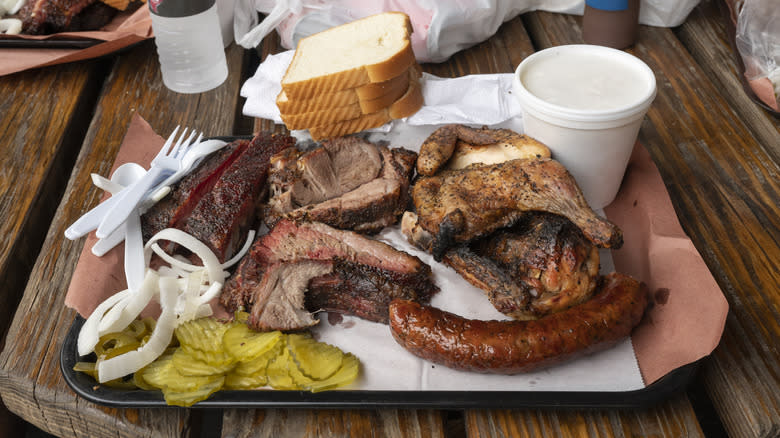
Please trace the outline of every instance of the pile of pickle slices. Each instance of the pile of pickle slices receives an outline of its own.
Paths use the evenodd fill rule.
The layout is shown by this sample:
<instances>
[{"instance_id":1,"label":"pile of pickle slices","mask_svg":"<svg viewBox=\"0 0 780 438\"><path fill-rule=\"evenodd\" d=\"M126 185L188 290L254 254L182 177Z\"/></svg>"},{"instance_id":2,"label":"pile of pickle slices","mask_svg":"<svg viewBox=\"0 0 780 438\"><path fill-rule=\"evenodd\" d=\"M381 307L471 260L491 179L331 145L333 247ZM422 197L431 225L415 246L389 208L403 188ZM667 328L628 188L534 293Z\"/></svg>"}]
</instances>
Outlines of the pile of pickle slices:
<instances>
[{"instance_id":1,"label":"pile of pickle slices","mask_svg":"<svg viewBox=\"0 0 780 438\"><path fill-rule=\"evenodd\" d=\"M303 390L315 392L338 388L349 384L357 378L360 363L356 356L343 352L335 346L316 341L309 333L255 332L246 325L246 314L238 314L233 322L222 322L210 317L197 319L181 324L175 329L175 340L163 354L153 362L130 376L104 383L109 387L126 389L161 390L167 404L187 407L206 399L219 390L237 390L258 389L268 386L277 390ZM142 345L154 329L154 320L149 318L135 321L123 331L103 336L95 349L98 362L138 348ZM78 362L73 369L96 377L96 362Z\"/></svg>"}]
</instances>

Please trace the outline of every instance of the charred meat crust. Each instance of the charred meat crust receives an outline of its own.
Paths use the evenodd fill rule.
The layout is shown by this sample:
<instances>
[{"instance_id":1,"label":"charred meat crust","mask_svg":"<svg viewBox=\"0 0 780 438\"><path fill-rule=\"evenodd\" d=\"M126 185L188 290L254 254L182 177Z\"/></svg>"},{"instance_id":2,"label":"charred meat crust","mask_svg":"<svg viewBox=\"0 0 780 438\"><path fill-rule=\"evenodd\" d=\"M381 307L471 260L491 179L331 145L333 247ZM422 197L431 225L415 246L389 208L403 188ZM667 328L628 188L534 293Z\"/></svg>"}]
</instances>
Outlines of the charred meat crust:
<instances>
[{"instance_id":1,"label":"charred meat crust","mask_svg":"<svg viewBox=\"0 0 780 438\"><path fill-rule=\"evenodd\" d=\"M392 335L400 345L417 356L454 369L486 373L517 374L553 365L580 356L609 348L628 335L640 321L648 304L648 291L646 286L625 275L613 273L602 278L596 294L588 301L565 311L532 321L486 321L469 319L432 307L410 301L396 300L390 304L390 326Z\"/></svg>"},{"instance_id":2,"label":"charred meat crust","mask_svg":"<svg viewBox=\"0 0 780 438\"><path fill-rule=\"evenodd\" d=\"M497 264L489 258L478 255L465 246L460 246L447 251L443 258L443 262L454 269L461 276L471 284L485 291L490 302L501 313L515 317L522 317L531 302L532 298L529 292L529 287L523 282L517 282Z\"/></svg>"},{"instance_id":3,"label":"charred meat crust","mask_svg":"<svg viewBox=\"0 0 780 438\"><path fill-rule=\"evenodd\" d=\"M582 193L571 175L559 162L549 159L517 159L493 165L441 172L435 176L420 178L411 190L419 225L433 235L432 254L439 261L447 248L458 243L465 243L515 223L528 211L541 211L561 215L573 222L594 245L606 248L619 248L623 243L622 233L617 226L596 214L587 204Z\"/></svg>"},{"instance_id":4,"label":"charred meat crust","mask_svg":"<svg viewBox=\"0 0 780 438\"><path fill-rule=\"evenodd\" d=\"M243 243L250 228L255 226L258 221L258 206L266 193L265 185L270 156L295 144L294 137L261 132L250 141L240 140L231 143L203 160L196 169L176 184L169 195L156 204L142 216L142 233L146 240L164 228L175 228L183 230L208 245L222 263L230 258ZM175 249L165 248L170 251Z\"/></svg>"},{"instance_id":5,"label":"charred meat crust","mask_svg":"<svg viewBox=\"0 0 780 438\"><path fill-rule=\"evenodd\" d=\"M247 147L224 172L222 176L197 204L184 225L184 230L209 246L221 261L229 259L241 246L249 229L254 226L258 219L257 214L259 204L266 193L265 186L270 159L273 154L294 145L294 139L288 136L280 136L262 131L255 136Z\"/></svg>"},{"instance_id":6,"label":"charred meat crust","mask_svg":"<svg viewBox=\"0 0 780 438\"><path fill-rule=\"evenodd\" d=\"M485 238L474 242L472 249L478 254L495 262L500 270L507 273L516 283L524 285L532 297L527 307L518 307L514 313L508 314L518 319L536 318L565 309L589 299L596 287L600 262L598 249L585 238L577 227L563 217L546 213L529 213L513 227L500 230Z\"/></svg>"},{"instance_id":7,"label":"charred meat crust","mask_svg":"<svg viewBox=\"0 0 780 438\"><path fill-rule=\"evenodd\" d=\"M249 140L237 140L225 146L207 157L191 172L179 181L172 189L171 193L148 210L142 217L142 229L144 240L148 240L156 233L166 228L175 228L187 218L204 194L208 192L235 159L249 144Z\"/></svg>"},{"instance_id":8,"label":"charred meat crust","mask_svg":"<svg viewBox=\"0 0 780 438\"><path fill-rule=\"evenodd\" d=\"M310 275L309 278L296 278L295 285L306 284L306 291L295 289L288 292L294 295L304 293L305 307L310 311L328 310L358 316L372 321L386 322L390 300L397 298L427 301L438 289L432 281L430 267L418 258L397 250L386 244L353 232L336 229L324 224L282 220L267 234L256 240L248 255L243 258L234 275L229 278L221 294L220 301L228 311L235 311L243 307L248 309L253 316L250 320L252 328L264 330L275 329L292 330L300 315L295 312L304 310L304 304L279 313L282 317L262 313L269 296L278 296L279 290L267 290L270 284L267 277L276 274L284 266L312 262L328 265L328 271L301 273L289 271L289 275ZM293 318L284 315L298 315Z\"/></svg>"},{"instance_id":9,"label":"charred meat crust","mask_svg":"<svg viewBox=\"0 0 780 438\"><path fill-rule=\"evenodd\" d=\"M438 289L429 279L431 272L426 264L419 272L411 273L397 272L336 258L333 262L333 273L311 279L306 297L306 307L310 312L325 311L349 314L371 321L387 324L389 303L394 299L404 299L427 303Z\"/></svg>"}]
</instances>

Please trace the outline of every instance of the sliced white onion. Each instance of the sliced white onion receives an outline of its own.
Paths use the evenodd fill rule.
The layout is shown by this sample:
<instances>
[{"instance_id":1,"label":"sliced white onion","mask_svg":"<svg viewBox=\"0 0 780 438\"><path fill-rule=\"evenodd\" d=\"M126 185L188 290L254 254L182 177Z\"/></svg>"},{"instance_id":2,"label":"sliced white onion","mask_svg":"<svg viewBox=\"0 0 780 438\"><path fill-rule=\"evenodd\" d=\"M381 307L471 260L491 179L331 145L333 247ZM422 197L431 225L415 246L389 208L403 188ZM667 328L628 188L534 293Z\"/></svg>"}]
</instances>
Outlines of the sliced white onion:
<instances>
[{"instance_id":1,"label":"sliced white onion","mask_svg":"<svg viewBox=\"0 0 780 438\"><path fill-rule=\"evenodd\" d=\"M130 289L126 289L111 296L98 305L82 326L78 336L77 345L79 354L83 356L92 352L99 341L100 335L98 327L103 316L108 310L131 293Z\"/></svg>"},{"instance_id":2,"label":"sliced white onion","mask_svg":"<svg viewBox=\"0 0 780 438\"><path fill-rule=\"evenodd\" d=\"M1 6L6 11L8 15L13 15L17 13L21 8L24 4L26 0L3 0Z\"/></svg>"},{"instance_id":3,"label":"sliced white onion","mask_svg":"<svg viewBox=\"0 0 780 438\"><path fill-rule=\"evenodd\" d=\"M161 312L154 329L148 341L139 349L125 353L103 361L99 361L97 367L98 379L100 383L116 379L135 372L152 362L162 354L170 343L177 323L177 317L174 309L179 290L176 280L172 278L163 277L159 279Z\"/></svg>"},{"instance_id":4,"label":"sliced white onion","mask_svg":"<svg viewBox=\"0 0 780 438\"><path fill-rule=\"evenodd\" d=\"M223 284L226 276L215 254L203 243L198 240L194 237L180 230L172 228L167 228L159 232L148 241L145 246L145 253L149 258L152 252L151 245L160 240L167 240L184 247L200 258L203 263L203 266L207 271L210 283L218 282Z\"/></svg>"},{"instance_id":5,"label":"sliced white onion","mask_svg":"<svg viewBox=\"0 0 780 438\"><path fill-rule=\"evenodd\" d=\"M130 294L123 300L112 307L100 321L99 330L101 336L106 333L116 332L122 330L135 320L152 299L159 291L158 287L159 275L153 270L147 269L144 281L139 289L132 294Z\"/></svg>"},{"instance_id":6,"label":"sliced white onion","mask_svg":"<svg viewBox=\"0 0 780 438\"><path fill-rule=\"evenodd\" d=\"M22 21L18 19L14 18L7 18L3 19L0 19L0 34L4 34L13 35L20 34L22 30Z\"/></svg>"},{"instance_id":7,"label":"sliced white onion","mask_svg":"<svg viewBox=\"0 0 780 438\"><path fill-rule=\"evenodd\" d=\"M103 334L122 330L130 324L153 299L159 300L162 312L148 342L138 349L98 362L98 381L104 382L130 374L149 364L162 354L169 344L177 325L192 319L213 315L209 302L219 295L227 275L216 256L207 246L182 230L166 229L153 236L144 247L144 257L147 268L147 274L139 291L124 290L112 296L99 305L82 327L78 340L79 355L86 355L93 351ZM161 240L170 241L186 248L201 259L203 266L194 266L164 252L156 242ZM162 267L156 271L148 268L153 250L172 266ZM240 255L247 253L254 235L252 231ZM240 257L231 260L234 264Z\"/></svg>"},{"instance_id":8,"label":"sliced white onion","mask_svg":"<svg viewBox=\"0 0 780 438\"><path fill-rule=\"evenodd\" d=\"M250 230L247 235L247 238L240 251L236 254L229 260L222 264L222 268L226 269L232 266L242 259L245 254L249 251L254 240L256 234L256 230Z\"/></svg>"}]
</instances>

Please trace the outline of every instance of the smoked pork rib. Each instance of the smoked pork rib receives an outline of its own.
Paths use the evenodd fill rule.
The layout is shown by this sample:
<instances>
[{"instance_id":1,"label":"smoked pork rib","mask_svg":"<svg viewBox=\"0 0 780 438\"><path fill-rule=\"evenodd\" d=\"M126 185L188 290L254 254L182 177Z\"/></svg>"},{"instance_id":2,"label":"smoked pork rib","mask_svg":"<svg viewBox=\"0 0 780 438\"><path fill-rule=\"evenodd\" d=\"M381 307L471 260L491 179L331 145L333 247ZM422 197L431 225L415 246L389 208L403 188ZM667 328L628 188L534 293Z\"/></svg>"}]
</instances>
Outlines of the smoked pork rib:
<instances>
[{"instance_id":1,"label":"smoked pork rib","mask_svg":"<svg viewBox=\"0 0 780 438\"><path fill-rule=\"evenodd\" d=\"M93 0L27 0L19 12L24 34L47 34L68 31L93 30L100 28L109 22L118 11L104 3Z\"/></svg>"},{"instance_id":2,"label":"smoked pork rib","mask_svg":"<svg viewBox=\"0 0 780 438\"><path fill-rule=\"evenodd\" d=\"M410 181L417 153L399 148L389 149L356 137L341 137L324 142L316 149L305 152L293 150L288 150L273 157L269 178L271 193L266 214L266 221L270 227L283 218L289 219L322 222L337 228L369 233L374 233L396 222L408 205Z\"/></svg>"},{"instance_id":3,"label":"smoked pork rib","mask_svg":"<svg viewBox=\"0 0 780 438\"><path fill-rule=\"evenodd\" d=\"M425 302L439 289L432 283L430 267L417 258L383 243L353 232L336 229L325 224L280 220L268 234L258 239L226 284L221 295L221 303L231 312L243 307L249 311L248 325L257 330L297 330L314 324L318 321L305 313L326 310L353 315L376 322L387 323L389 302L393 299L402 298Z\"/></svg>"},{"instance_id":4,"label":"smoked pork rib","mask_svg":"<svg viewBox=\"0 0 780 438\"><path fill-rule=\"evenodd\" d=\"M556 214L566 217L580 229L588 240L598 247L617 248L622 245L622 233L618 227L595 213L588 205L574 179L563 165L552 159L518 159L496 164L442 172L434 176L420 178L411 190L417 217L417 225L430 234L430 250L436 259L440 260L447 248L460 243L464 243L515 223L528 211L542 211Z\"/></svg>"},{"instance_id":5,"label":"smoked pork rib","mask_svg":"<svg viewBox=\"0 0 780 438\"><path fill-rule=\"evenodd\" d=\"M164 228L177 228L189 233L210 247L222 262L228 260L242 245L249 229L257 224L260 201L267 192L265 188L270 157L281 150L294 146L296 140L290 136L259 132L251 141L239 140L231 143L208 157L194 170L175 185L170 194L147 211L142 217L143 238L148 239Z\"/></svg>"}]
</instances>

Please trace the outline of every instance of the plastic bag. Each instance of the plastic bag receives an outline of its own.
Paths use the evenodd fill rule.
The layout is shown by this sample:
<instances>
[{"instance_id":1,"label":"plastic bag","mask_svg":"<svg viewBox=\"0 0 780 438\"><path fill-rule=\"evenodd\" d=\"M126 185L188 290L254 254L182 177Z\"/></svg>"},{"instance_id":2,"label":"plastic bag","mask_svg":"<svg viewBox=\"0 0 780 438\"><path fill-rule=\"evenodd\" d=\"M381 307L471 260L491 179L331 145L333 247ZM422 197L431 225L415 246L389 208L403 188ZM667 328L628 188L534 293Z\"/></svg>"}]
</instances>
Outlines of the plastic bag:
<instances>
[{"instance_id":1,"label":"plastic bag","mask_svg":"<svg viewBox=\"0 0 780 438\"><path fill-rule=\"evenodd\" d=\"M584 8L584 0L453 0L449 1L421 0L238 0L235 13L234 30L236 41L246 48L256 47L265 35L276 29L281 38L282 46L289 49L294 48L300 39L328 28L384 11L403 11L409 16L413 26L412 45L419 62L442 62L458 51L484 41L493 35L503 23L525 12L539 10L582 15ZM699 0L642 0L640 11L640 23L661 26L675 26L681 23ZM255 10L267 15L259 24Z\"/></svg>"},{"instance_id":2,"label":"plastic bag","mask_svg":"<svg viewBox=\"0 0 780 438\"><path fill-rule=\"evenodd\" d=\"M776 0L746 0L735 2L735 10L737 14L735 37L735 45L743 61L745 69L744 74L751 88L757 97L768 106L776 111L780 110L780 47L780 2Z\"/></svg>"}]
</instances>

